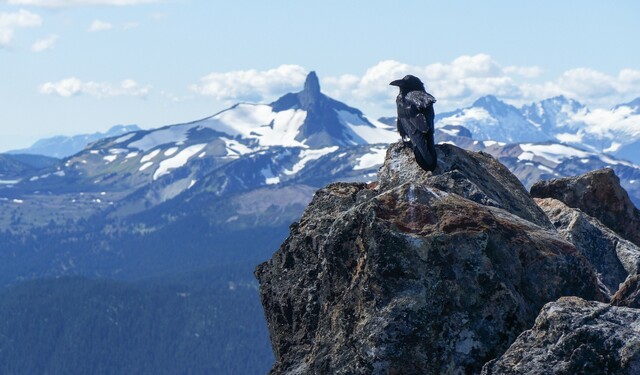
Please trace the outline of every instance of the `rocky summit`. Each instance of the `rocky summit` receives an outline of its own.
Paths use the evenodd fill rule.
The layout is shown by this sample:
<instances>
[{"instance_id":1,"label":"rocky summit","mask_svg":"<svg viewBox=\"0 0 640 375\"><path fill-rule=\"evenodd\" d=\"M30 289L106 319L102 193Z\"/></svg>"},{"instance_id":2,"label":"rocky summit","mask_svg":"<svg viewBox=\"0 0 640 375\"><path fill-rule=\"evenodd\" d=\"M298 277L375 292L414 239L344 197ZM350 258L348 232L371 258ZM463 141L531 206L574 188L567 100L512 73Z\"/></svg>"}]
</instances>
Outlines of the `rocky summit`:
<instances>
[{"instance_id":1,"label":"rocky summit","mask_svg":"<svg viewBox=\"0 0 640 375\"><path fill-rule=\"evenodd\" d=\"M542 198L554 198L563 202L570 207L577 208L598 220L624 238L640 246L640 211L635 207L628 194L620 185L620 180L609 167L578 176L541 181L533 185L531 189L531 196Z\"/></svg>"},{"instance_id":2,"label":"rocky summit","mask_svg":"<svg viewBox=\"0 0 640 375\"><path fill-rule=\"evenodd\" d=\"M601 273L575 245L562 234L511 173L488 154L469 152L447 144L436 146L440 162L434 172L425 172L417 166L409 149L395 143L388 151L376 183L337 183L318 190L299 222L291 225L289 236L270 260L257 267L256 274L276 360L271 374L477 374L486 363L503 355L522 332L532 327L542 307L564 296L576 296L586 300L608 302ZM623 263L616 278L607 281L608 286L621 281L628 272Z\"/></svg>"}]
</instances>

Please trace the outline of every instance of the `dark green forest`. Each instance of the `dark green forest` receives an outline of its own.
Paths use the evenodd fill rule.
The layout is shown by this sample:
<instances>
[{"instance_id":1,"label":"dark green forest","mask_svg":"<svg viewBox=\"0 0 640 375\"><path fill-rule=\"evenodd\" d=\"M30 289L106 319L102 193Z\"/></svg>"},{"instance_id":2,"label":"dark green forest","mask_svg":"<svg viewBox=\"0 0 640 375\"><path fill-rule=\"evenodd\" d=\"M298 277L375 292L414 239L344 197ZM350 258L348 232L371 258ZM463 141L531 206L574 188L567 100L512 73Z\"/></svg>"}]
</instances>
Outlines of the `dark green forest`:
<instances>
[{"instance_id":1,"label":"dark green forest","mask_svg":"<svg viewBox=\"0 0 640 375\"><path fill-rule=\"evenodd\" d=\"M273 359L255 281L246 274L254 265L244 263L205 270L200 272L134 282L99 280L77 277L27 281L0 293L0 373L5 374L248 374L248 368L262 374L267 372Z\"/></svg>"}]
</instances>

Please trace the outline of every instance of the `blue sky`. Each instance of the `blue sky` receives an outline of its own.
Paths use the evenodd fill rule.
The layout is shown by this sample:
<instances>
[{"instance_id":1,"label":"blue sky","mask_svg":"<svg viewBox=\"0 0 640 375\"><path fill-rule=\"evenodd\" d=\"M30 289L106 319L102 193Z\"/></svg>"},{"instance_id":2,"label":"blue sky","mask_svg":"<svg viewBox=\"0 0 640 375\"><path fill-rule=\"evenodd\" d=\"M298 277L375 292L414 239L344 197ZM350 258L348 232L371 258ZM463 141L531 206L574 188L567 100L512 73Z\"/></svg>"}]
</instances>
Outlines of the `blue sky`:
<instances>
[{"instance_id":1,"label":"blue sky","mask_svg":"<svg viewBox=\"0 0 640 375\"><path fill-rule=\"evenodd\" d=\"M325 92L375 117L394 114L394 89L386 84L410 72L424 78L428 90L439 99L437 111L468 105L481 95L494 94L516 105L561 94L570 96L594 107L606 107L640 97L640 50L638 46L640 2L632 1L402 1L321 1L89 0L0 0L0 151L24 147L45 136L103 131L116 124L134 124L149 128L207 117L238 101L269 102L286 92L300 90L307 71L316 70Z\"/></svg>"}]
</instances>

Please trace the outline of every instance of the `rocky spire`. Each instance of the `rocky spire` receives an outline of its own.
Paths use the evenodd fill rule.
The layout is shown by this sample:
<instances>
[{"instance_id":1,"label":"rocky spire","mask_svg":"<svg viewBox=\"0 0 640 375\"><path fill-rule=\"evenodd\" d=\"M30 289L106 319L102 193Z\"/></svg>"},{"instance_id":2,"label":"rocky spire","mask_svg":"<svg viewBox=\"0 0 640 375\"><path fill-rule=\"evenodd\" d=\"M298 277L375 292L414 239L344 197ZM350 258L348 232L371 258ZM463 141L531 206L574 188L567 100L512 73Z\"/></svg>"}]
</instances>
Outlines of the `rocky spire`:
<instances>
[{"instance_id":1,"label":"rocky spire","mask_svg":"<svg viewBox=\"0 0 640 375\"><path fill-rule=\"evenodd\" d=\"M307 75L305 82L303 91L299 94L302 108L309 110L315 106L320 100L321 96L319 80L314 70Z\"/></svg>"}]
</instances>

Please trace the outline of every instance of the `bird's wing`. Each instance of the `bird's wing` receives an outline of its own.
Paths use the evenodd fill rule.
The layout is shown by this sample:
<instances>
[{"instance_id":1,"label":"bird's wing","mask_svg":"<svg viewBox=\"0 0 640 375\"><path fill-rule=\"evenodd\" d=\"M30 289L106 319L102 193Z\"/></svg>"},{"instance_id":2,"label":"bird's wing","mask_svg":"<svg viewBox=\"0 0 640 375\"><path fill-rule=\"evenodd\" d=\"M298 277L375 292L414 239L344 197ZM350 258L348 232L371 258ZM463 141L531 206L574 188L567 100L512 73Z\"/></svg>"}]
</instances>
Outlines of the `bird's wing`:
<instances>
[{"instance_id":1,"label":"bird's wing","mask_svg":"<svg viewBox=\"0 0 640 375\"><path fill-rule=\"evenodd\" d=\"M434 123L435 113L432 105L437 101L432 95L422 91L413 91L406 95L405 99L410 106L410 114L407 119L411 124L413 128L414 128L421 132L426 133L434 130Z\"/></svg>"}]
</instances>

